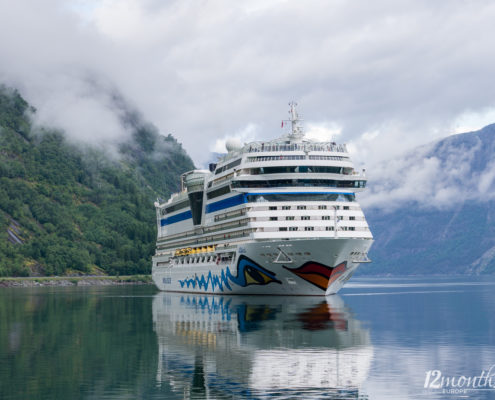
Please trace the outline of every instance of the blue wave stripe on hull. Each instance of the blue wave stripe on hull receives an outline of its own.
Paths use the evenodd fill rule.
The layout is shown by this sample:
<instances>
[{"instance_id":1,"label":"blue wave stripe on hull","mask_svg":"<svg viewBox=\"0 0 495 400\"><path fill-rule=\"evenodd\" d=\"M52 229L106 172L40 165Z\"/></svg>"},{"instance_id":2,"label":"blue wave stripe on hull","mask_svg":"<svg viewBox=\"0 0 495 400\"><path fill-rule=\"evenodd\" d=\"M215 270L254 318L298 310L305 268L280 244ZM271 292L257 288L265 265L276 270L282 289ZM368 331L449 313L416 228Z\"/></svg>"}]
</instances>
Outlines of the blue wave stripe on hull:
<instances>
[{"instance_id":1,"label":"blue wave stripe on hull","mask_svg":"<svg viewBox=\"0 0 495 400\"><path fill-rule=\"evenodd\" d=\"M229 279L233 280L233 277L228 267L227 266L225 274L223 269L220 275L221 276L212 274L209 270L207 277L203 275L200 277L196 276L193 278L189 278L182 280L178 280L178 281L183 289L186 284L186 288L196 288L196 285L200 289L207 291L210 285L212 291L215 291L216 287L218 287L220 291L224 291L223 287L225 286L227 289L232 290L228 280Z\"/></svg>"}]
</instances>

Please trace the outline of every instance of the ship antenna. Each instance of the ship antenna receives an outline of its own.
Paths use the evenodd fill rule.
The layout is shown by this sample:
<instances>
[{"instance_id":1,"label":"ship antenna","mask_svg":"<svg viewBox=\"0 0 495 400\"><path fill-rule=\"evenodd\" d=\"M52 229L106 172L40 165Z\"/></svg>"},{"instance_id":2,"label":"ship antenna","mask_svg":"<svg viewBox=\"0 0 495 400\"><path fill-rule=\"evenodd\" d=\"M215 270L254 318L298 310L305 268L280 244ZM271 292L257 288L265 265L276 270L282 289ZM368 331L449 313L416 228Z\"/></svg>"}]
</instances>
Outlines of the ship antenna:
<instances>
[{"instance_id":1,"label":"ship antenna","mask_svg":"<svg viewBox=\"0 0 495 400\"><path fill-rule=\"evenodd\" d=\"M298 115L296 108L298 103L294 102L290 102L289 105L290 109L289 110L290 117L289 121L290 121L292 126L292 130L288 137L291 139L301 139L304 135L302 129L302 128L299 123L301 120Z\"/></svg>"}]
</instances>

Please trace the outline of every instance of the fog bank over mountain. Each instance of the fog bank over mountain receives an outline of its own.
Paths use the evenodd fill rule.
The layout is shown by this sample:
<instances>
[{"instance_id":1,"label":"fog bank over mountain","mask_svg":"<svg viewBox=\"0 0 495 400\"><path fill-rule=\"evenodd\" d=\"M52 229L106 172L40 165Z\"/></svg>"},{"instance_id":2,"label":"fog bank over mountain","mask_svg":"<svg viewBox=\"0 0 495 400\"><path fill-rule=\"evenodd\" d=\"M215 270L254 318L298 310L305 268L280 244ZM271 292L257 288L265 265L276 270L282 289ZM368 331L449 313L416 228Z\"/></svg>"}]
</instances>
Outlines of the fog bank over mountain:
<instances>
[{"instance_id":1,"label":"fog bank over mountain","mask_svg":"<svg viewBox=\"0 0 495 400\"><path fill-rule=\"evenodd\" d=\"M478 131L455 135L417 148L404 154L380 163L368 172L369 183L367 191L360 196L361 203L367 208L377 208L383 211L394 211L398 208L411 206L428 209L446 209L460 205L467 201L482 202L495 199L495 160L493 156L495 152L495 123Z\"/></svg>"},{"instance_id":2,"label":"fog bank over mountain","mask_svg":"<svg viewBox=\"0 0 495 400\"><path fill-rule=\"evenodd\" d=\"M472 274L495 273L495 159L495 123L478 131L456 135L413 150L402 158L398 157L381 164L379 168L370 172L368 192L359 197L375 240L370 255L374 262L363 267L360 272L370 274L390 273L395 274Z\"/></svg>"}]
</instances>

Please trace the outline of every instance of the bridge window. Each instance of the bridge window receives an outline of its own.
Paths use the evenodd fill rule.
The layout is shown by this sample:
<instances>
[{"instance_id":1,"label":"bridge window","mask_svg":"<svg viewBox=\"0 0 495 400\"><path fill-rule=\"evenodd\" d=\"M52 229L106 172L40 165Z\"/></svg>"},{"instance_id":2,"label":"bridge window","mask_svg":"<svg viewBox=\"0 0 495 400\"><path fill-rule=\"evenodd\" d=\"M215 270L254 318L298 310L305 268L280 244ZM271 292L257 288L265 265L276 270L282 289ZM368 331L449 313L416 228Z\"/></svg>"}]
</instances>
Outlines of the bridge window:
<instances>
[{"instance_id":1,"label":"bridge window","mask_svg":"<svg viewBox=\"0 0 495 400\"><path fill-rule=\"evenodd\" d=\"M316 201L320 202L325 201L354 202L356 196L352 193L347 194L329 193L296 193L292 194L282 193L276 193L272 194L245 194L247 202L279 202L302 201ZM306 210L306 205L297 205L297 210ZM336 209L339 209L339 206L335 206Z\"/></svg>"}]
</instances>

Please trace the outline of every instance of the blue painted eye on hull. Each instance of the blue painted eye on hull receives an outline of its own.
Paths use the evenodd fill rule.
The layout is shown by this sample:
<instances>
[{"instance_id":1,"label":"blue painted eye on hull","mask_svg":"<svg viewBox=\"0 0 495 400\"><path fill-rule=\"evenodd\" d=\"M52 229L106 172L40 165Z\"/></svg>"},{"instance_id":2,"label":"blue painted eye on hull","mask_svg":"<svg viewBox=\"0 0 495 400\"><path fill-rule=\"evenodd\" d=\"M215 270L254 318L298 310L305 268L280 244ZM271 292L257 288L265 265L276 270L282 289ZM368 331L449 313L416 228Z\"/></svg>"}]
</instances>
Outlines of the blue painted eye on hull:
<instances>
[{"instance_id":1,"label":"blue painted eye on hull","mask_svg":"<svg viewBox=\"0 0 495 400\"><path fill-rule=\"evenodd\" d=\"M243 287L250 285L265 285L269 283L274 282L281 284L281 282L276 278L274 273L262 267L244 255L240 255L238 262L238 271L236 277L230 276L228 277L232 282L237 284Z\"/></svg>"}]
</instances>

